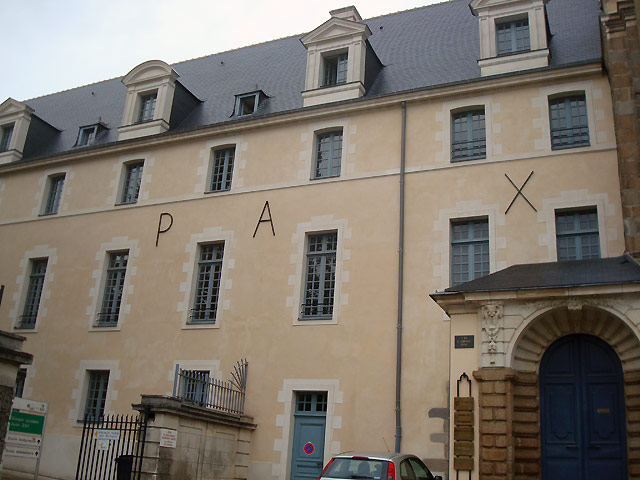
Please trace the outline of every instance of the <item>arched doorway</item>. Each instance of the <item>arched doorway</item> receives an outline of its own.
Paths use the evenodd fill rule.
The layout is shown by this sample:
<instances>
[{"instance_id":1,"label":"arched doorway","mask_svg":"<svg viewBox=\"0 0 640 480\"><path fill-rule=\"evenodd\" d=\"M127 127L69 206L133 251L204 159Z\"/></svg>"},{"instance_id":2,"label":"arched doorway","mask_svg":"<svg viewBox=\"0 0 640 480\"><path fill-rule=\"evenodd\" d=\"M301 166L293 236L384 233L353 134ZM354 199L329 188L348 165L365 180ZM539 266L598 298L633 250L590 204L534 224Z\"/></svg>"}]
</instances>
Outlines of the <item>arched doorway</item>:
<instances>
[{"instance_id":1,"label":"arched doorway","mask_svg":"<svg viewBox=\"0 0 640 480\"><path fill-rule=\"evenodd\" d=\"M627 478L626 429L623 376L621 363L616 353L607 343L591 335L577 334L563 337L555 341L543 355L539 370L542 471L542 479L580 479L587 480L605 478L609 480L622 480Z\"/></svg>"}]
</instances>

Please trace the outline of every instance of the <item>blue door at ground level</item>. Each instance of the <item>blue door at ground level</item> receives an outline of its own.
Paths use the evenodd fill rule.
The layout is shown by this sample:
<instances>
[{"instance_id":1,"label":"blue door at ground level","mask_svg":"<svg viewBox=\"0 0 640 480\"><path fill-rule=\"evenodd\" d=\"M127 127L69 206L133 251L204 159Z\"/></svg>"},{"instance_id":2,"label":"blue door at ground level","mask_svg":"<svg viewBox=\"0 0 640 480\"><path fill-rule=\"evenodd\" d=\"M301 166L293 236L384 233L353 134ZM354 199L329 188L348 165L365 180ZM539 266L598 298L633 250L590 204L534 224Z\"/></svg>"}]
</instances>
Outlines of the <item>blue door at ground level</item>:
<instances>
[{"instance_id":1,"label":"blue door at ground level","mask_svg":"<svg viewBox=\"0 0 640 480\"><path fill-rule=\"evenodd\" d=\"M597 479L622 480L627 479L626 432L623 380L621 364L617 354L603 341L590 335L571 335L562 338L552 344L544 355L540 367L540 403L542 450L542 474L544 480L567 479L593 480Z\"/></svg>"},{"instance_id":2,"label":"blue door at ground level","mask_svg":"<svg viewBox=\"0 0 640 480\"><path fill-rule=\"evenodd\" d=\"M327 392L297 392L296 397L296 405L294 417L294 429L292 453L291 480L316 480L322 472L324 456L324 445L327 403Z\"/></svg>"}]
</instances>

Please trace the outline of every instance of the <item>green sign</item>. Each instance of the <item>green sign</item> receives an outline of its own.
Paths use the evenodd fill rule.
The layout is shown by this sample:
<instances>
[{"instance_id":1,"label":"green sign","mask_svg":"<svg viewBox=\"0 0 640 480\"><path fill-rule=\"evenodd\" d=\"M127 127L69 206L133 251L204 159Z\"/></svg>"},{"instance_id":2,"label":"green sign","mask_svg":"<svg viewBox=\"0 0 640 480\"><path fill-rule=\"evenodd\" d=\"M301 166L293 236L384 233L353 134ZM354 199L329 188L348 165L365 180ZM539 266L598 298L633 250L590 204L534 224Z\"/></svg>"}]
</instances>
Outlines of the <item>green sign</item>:
<instances>
[{"instance_id":1,"label":"green sign","mask_svg":"<svg viewBox=\"0 0 640 480\"><path fill-rule=\"evenodd\" d=\"M20 412L13 410L9 420L9 431L29 434L42 435L44 428L44 416L33 414Z\"/></svg>"}]
</instances>

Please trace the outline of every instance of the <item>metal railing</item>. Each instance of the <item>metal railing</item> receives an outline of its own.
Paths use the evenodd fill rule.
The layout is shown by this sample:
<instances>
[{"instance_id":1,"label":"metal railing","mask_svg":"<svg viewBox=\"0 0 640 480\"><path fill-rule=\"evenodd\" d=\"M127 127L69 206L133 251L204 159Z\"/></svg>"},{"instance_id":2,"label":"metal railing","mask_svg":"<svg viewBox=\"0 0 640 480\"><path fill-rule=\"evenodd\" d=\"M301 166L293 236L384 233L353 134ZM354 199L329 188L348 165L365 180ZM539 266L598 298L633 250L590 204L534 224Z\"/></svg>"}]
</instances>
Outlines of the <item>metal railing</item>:
<instances>
[{"instance_id":1,"label":"metal railing","mask_svg":"<svg viewBox=\"0 0 640 480\"><path fill-rule=\"evenodd\" d=\"M76 480L115 480L121 478L129 478L133 480L139 480L141 476L141 470L145 444L147 424L147 417L143 414L136 415L111 415L95 418L84 418L82 435L76 473Z\"/></svg>"},{"instance_id":2,"label":"metal railing","mask_svg":"<svg viewBox=\"0 0 640 480\"><path fill-rule=\"evenodd\" d=\"M245 359L237 362L231 374L231 380L224 381L209 377L209 372L182 369L176 364L173 392L173 397L206 408L234 415L240 416L244 414L244 408L248 363Z\"/></svg>"}]
</instances>

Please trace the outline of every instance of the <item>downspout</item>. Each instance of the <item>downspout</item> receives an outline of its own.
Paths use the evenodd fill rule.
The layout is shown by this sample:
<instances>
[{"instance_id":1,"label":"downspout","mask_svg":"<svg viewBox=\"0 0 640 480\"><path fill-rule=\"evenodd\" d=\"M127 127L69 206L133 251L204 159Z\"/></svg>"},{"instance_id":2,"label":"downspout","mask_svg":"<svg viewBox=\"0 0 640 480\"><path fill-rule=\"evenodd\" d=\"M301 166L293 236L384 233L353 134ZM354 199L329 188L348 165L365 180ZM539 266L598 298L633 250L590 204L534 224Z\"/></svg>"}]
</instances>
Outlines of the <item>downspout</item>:
<instances>
[{"instance_id":1,"label":"downspout","mask_svg":"<svg viewBox=\"0 0 640 480\"><path fill-rule=\"evenodd\" d=\"M401 389L402 367L402 336L403 314L403 278L404 256L404 214L405 180L405 153L406 131L406 102L402 100L401 105L402 108L401 113L402 122L401 133L401 153L400 176L399 236L398 255L398 286L397 331L396 366L396 407L395 452L400 452L401 441L402 437L401 416Z\"/></svg>"}]
</instances>

